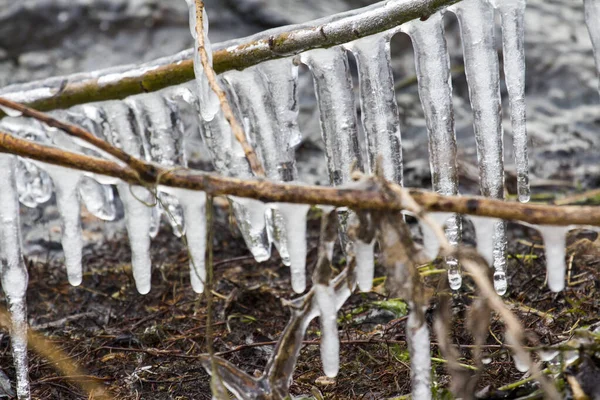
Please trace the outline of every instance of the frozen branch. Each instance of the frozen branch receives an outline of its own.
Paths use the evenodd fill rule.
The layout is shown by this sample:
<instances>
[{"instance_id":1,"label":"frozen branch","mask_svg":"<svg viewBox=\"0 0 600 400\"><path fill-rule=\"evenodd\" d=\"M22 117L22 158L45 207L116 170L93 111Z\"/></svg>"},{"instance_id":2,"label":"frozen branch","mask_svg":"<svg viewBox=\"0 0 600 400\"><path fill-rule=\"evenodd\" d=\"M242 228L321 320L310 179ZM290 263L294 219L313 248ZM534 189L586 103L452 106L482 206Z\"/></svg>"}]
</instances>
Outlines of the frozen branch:
<instances>
[{"instance_id":1,"label":"frozen branch","mask_svg":"<svg viewBox=\"0 0 600 400\"><path fill-rule=\"evenodd\" d=\"M294 55L312 49L330 47L388 30L414 19L426 17L447 6L455 3L460 0L387 0L370 6L323 18L302 25L292 25L265 31L249 37L216 45L213 55L213 68L218 73L234 69L241 70L268 60ZM112 68L85 74L77 74L18 85L13 85L0 90L0 95L28 105L39 110L64 109L78 104L124 98L131 95L158 90L194 79L192 51L187 50L172 56L159 59L145 64ZM5 115L0 109L0 118Z\"/></svg>"},{"instance_id":2,"label":"frozen branch","mask_svg":"<svg viewBox=\"0 0 600 400\"><path fill-rule=\"evenodd\" d=\"M0 132L0 152L13 154L52 164L117 178L135 185L159 185L204 191L209 195L233 195L268 202L279 202L313 204L324 204L355 209L397 211L404 209L404 205L387 199L375 181L362 182L346 187L329 187L306 185L301 186L264 180L243 180L184 168L170 169L136 159L140 169L146 170L140 175L135 169L110 161L65 151L14 137L9 134ZM560 206L524 204L474 196L443 196L433 192L417 189L404 189L398 186L396 190L407 190L416 202L426 211L437 211L493 217L508 220L518 220L534 224L557 225L589 225L600 226L600 207L586 206Z\"/></svg>"}]
</instances>

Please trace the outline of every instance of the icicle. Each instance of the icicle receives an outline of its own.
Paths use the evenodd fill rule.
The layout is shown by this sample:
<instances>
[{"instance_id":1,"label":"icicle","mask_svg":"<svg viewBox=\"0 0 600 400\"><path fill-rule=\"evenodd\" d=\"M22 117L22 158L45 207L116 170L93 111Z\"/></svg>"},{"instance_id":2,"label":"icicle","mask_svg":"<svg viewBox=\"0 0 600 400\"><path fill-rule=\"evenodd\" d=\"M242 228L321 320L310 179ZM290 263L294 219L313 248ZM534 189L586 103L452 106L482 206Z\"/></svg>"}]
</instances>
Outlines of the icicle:
<instances>
[{"instance_id":1,"label":"icicle","mask_svg":"<svg viewBox=\"0 0 600 400\"><path fill-rule=\"evenodd\" d=\"M182 206L185 220L188 221L186 235L186 243L188 248L190 259L190 278L193 290L197 293L202 293L204 290L204 284L206 277L205 261L206 239L206 218L205 214L206 208L206 193L198 191L190 191L179 189L170 189L169 193L177 198Z\"/></svg>"},{"instance_id":2,"label":"icicle","mask_svg":"<svg viewBox=\"0 0 600 400\"><path fill-rule=\"evenodd\" d=\"M462 224L460 217L455 214L447 213L429 213L428 215L432 217L435 223L445 228L446 235L451 245L457 245L457 238L460 237L460 225L457 226L457 223ZM423 236L423 243L425 254L432 260L436 258L439 252L439 248L440 244L435 234L429 226L421 220L419 222ZM452 290L457 290L461 288L462 284L462 277L458 262L454 257L446 257L445 261L446 263L449 285Z\"/></svg>"},{"instance_id":3,"label":"icicle","mask_svg":"<svg viewBox=\"0 0 600 400\"><path fill-rule=\"evenodd\" d=\"M317 283L315 286L315 298L320 314L321 336L321 357L323 365L323 369L326 376L331 377L337 376L339 369L339 338L337 324L337 314L334 288L331 284L327 285Z\"/></svg>"},{"instance_id":4,"label":"icicle","mask_svg":"<svg viewBox=\"0 0 600 400\"><path fill-rule=\"evenodd\" d=\"M278 134L276 138L282 147L279 151L284 152L286 159L278 168L286 170L280 172L280 176L284 176L283 181L288 181L295 178L296 174L294 154L294 148L301 143L302 136L298 126L299 103L298 96L298 65L299 61L295 58L285 58L264 62L256 66L261 76L267 91L270 97L275 114L275 119L270 123L275 124Z\"/></svg>"},{"instance_id":5,"label":"icicle","mask_svg":"<svg viewBox=\"0 0 600 400\"><path fill-rule=\"evenodd\" d=\"M297 68L289 58L268 63L264 66L251 67L241 72L237 71L231 71L224 74L224 78L233 90L236 103L246 122L246 133L257 152L268 178L277 181L292 181L296 179L296 172L294 148L290 145L292 140L296 141L299 134L296 121L297 113L297 98L295 89L296 83ZM285 265L290 265L290 256L286 240L286 228L281 217L275 209L268 218L270 238L277 248Z\"/></svg>"},{"instance_id":6,"label":"icicle","mask_svg":"<svg viewBox=\"0 0 600 400\"><path fill-rule=\"evenodd\" d=\"M54 183L57 205L61 218L62 237L61 241L65 258L65 263L70 284L74 286L80 285L82 281L82 251L83 243L80 214L81 209L78 188L78 184L83 173L78 171L52 165L45 165L45 168Z\"/></svg>"},{"instance_id":7,"label":"icicle","mask_svg":"<svg viewBox=\"0 0 600 400\"><path fill-rule=\"evenodd\" d=\"M495 48L494 27L494 11L490 4L483 0L465 0L449 8L456 14L459 21L464 54L465 68L474 120L474 128L479 162L480 180L481 191L484 196L503 199L504 195L503 134L502 128L498 58ZM493 266L498 277L505 275L506 267L506 222L498 221L495 225L493 235L494 239Z\"/></svg>"},{"instance_id":8,"label":"icicle","mask_svg":"<svg viewBox=\"0 0 600 400\"><path fill-rule=\"evenodd\" d=\"M363 292L369 292L372 288L374 273L374 252L375 240L373 240L369 243L365 243L358 239L353 244L356 260L356 273L359 290Z\"/></svg>"},{"instance_id":9,"label":"icicle","mask_svg":"<svg viewBox=\"0 0 600 400\"><path fill-rule=\"evenodd\" d=\"M244 178L252 177L252 173L242 148L234 137L230 127L222 113L218 113L210 122L204 122L201 127L201 134L211 154L211 159L216 170L223 175ZM265 212L264 206L249 208L231 199L231 206L246 244L258 263L270 259L271 247L264 224ZM256 215L261 213L262 222L259 228L252 225L250 221L257 220ZM186 101L196 103L194 95L186 96Z\"/></svg>"},{"instance_id":10,"label":"icicle","mask_svg":"<svg viewBox=\"0 0 600 400\"><path fill-rule=\"evenodd\" d=\"M490 0L495 8L499 10L502 20L503 55L505 80L508 92L513 136L515 159L517 174L517 186L519 202L527 202L530 198L530 192L528 170L528 160L525 99L525 65L524 42L524 16L526 4L526 0Z\"/></svg>"},{"instance_id":11,"label":"icicle","mask_svg":"<svg viewBox=\"0 0 600 400\"><path fill-rule=\"evenodd\" d=\"M156 200L150 192L144 188L123 183L118 183L117 189L125 210L125 219L132 252L132 269L138 292L142 294L148 294L151 285L150 234L152 207ZM104 111L108 120L108 128L105 135L111 143L136 157L141 157L144 153L142 141L137 131L137 125L133 110L123 102L117 101L103 103Z\"/></svg>"},{"instance_id":12,"label":"icicle","mask_svg":"<svg viewBox=\"0 0 600 400\"><path fill-rule=\"evenodd\" d=\"M202 65L200 54L198 50L198 40L196 29L196 8L194 0L186 0L189 8L189 22L190 32L194 41L194 70L200 101L200 114L205 121L211 121L215 116L219 110L220 104L216 95L210 86ZM211 43L208 37L209 23L205 7L203 10L203 24L204 42L209 64L212 65L212 48Z\"/></svg>"},{"instance_id":13,"label":"icicle","mask_svg":"<svg viewBox=\"0 0 600 400\"><path fill-rule=\"evenodd\" d=\"M429 143L430 165L433 189L437 192L444 195L458 195L458 172L456 162L457 146L454 125L454 116L452 100L452 87L450 69L450 62L445 39L442 12L437 12L424 21L417 20L405 24L402 28L411 38L414 50L419 93L426 121ZM460 241L462 223L460 216L455 215L447 217L446 228L446 235L451 245L457 245ZM450 286L453 290L458 290L462 284L462 279L457 261L449 257L446 261ZM424 236L425 244L428 242Z\"/></svg>"},{"instance_id":14,"label":"icicle","mask_svg":"<svg viewBox=\"0 0 600 400\"><path fill-rule=\"evenodd\" d=\"M326 151L330 182L336 186L350 181L353 168L363 169L358 142L355 103L347 56L344 50L340 47L335 47L328 49L316 49L302 54L302 62L306 64L312 72L317 100L320 113L321 131Z\"/></svg>"},{"instance_id":15,"label":"icicle","mask_svg":"<svg viewBox=\"0 0 600 400\"><path fill-rule=\"evenodd\" d=\"M1 256L0 273L2 287L6 295L11 318L11 325L10 329L12 349L16 372L17 384L17 397L21 400L30 399L27 350L27 319L26 292L28 281L28 274L21 252L21 230L20 226L18 196L15 179L15 167L16 157L9 155L0 155L0 187L3 187L0 191L0 252Z\"/></svg>"},{"instance_id":16,"label":"icicle","mask_svg":"<svg viewBox=\"0 0 600 400\"><path fill-rule=\"evenodd\" d=\"M368 143L368 153L371 172L376 172L376 164L380 157L384 178L402 185L402 157L400 123L394 88L393 72L391 67L390 40L395 30L360 39L347 45L354 55L358 65L358 73L360 89L360 99L362 123Z\"/></svg>"},{"instance_id":17,"label":"icicle","mask_svg":"<svg viewBox=\"0 0 600 400\"><path fill-rule=\"evenodd\" d=\"M114 196L112 186L103 185L91 177L83 176L79 182L79 193L88 211L96 217L106 221L113 221L116 217L116 208L114 202Z\"/></svg>"},{"instance_id":18,"label":"icicle","mask_svg":"<svg viewBox=\"0 0 600 400\"><path fill-rule=\"evenodd\" d=\"M306 287L306 256L307 252L306 233L307 213L310 207L309 205L301 204L277 203L275 206L279 212L283 219L285 226L290 228L286 230L286 240L290 257L291 275L292 288L297 293L303 293Z\"/></svg>"},{"instance_id":19,"label":"icicle","mask_svg":"<svg viewBox=\"0 0 600 400\"><path fill-rule=\"evenodd\" d=\"M508 284L506 278L506 273L505 264L494 264L496 259L495 248L497 235L497 230L499 226L505 227L505 223L501 220L493 218L474 216L469 216L473 224L475 229L477 248L478 253L483 256L488 264L495 267L494 278L494 288L499 295L503 295L507 292ZM501 266L504 268L499 268Z\"/></svg>"},{"instance_id":20,"label":"icicle","mask_svg":"<svg viewBox=\"0 0 600 400\"><path fill-rule=\"evenodd\" d=\"M152 209L149 205L155 201L151 193L142 187L136 186L131 186L125 183L121 183L116 186L125 211L125 220L131 248L132 256L132 266L133 274L137 289L140 294L146 294L150 291L151 283L150 234L151 217Z\"/></svg>"},{"instance_id":21,"label":"icicle","mask_svg":"<svg viewBox=\"0 0 600 400\"><path fill-rule=\"evenodd\" d=\"M178 108L174 102L164 97L162 92L132 97L126 100L135 113L138 124L138 129L141 134L146 159L168 167L187 166L183 144L183 124L178 115ZM185 231L183 212L177 199L158 190L159 201L153 213L153 221L150 235L154 237L158 231L160 224L160 216L165 213L175 235L179 238Z\"/></svg>"},{"instance_id":22,"label":"icicle","mask_svg":"<svg viewBox=\"0 0 600 400\"><path fill-rule=\"evenodd\" d=\"M46 172L39 168L33 163L26 159L18 158L16 168L16 179L17 189L19 196L19 201L24 205L28 207L33 208L48 201L52 195L52 181Z\"/></svg>"},{"instance_id":23,"label":"icicle","mask_svg":"<svg viewBox=\"0 0 600 400\"><path fill-rule=\"evenodd\" d=\"M247 245L257 262L262 262L270 259L270 243L267 236L265 228L265 215L267 211L266 205L262 202L251 199L237 198L230 195L230 201L241 231Z\"/></svg>"},{"instance_id":24,"label":"icicle","mask_svg":"<svg viewBox=\"0 0 600 400\"><path fill-rule=\"evenodd\" d=\"M536 226L535 228L541 233L544 243L547 268L547 275L548 287L554 292L558 292L564 289L565 285L566 261L566 235L571 228L567 226Z\"/></svg>"},{"instance_id":25,"label":"icicle","mask_svg":"<svg viewBox=\"0 0 600 400\"><path fill-rule=\"evenodd\" d=\"M410 354L411 372L412 398L422 400L431 399L431 363L429 329L425 321L421 321L414 309L409 314L406 326L406 335Z\"/></svg>"},{"instance_id":26,"label":"icicle","mask_svg":"<svg viewBox=\"0 0 600 400\"><path fill-rule=\"evenodd\" d=\"M437 237L432 229L423 220L419 219L418 222L422 232L423 238L423 245L425 253L430 259L434 259L438 256L440 244ZM439 225L443 227L447 220L454 214L448 213L441 213L428 213L427 215L432 218L434 223Z\"/></svg>"},{"instance_id":27,"label":"icicle","mask_svg":"<svg viewBox=\"0 0 600 400\"><path fill-rule=\"evenodd\" d=\"M593 47L595 59L596 66L599 76L600 74L600 0L584 0L585 19L586 23Z\"/></svg>"}]
</instances>

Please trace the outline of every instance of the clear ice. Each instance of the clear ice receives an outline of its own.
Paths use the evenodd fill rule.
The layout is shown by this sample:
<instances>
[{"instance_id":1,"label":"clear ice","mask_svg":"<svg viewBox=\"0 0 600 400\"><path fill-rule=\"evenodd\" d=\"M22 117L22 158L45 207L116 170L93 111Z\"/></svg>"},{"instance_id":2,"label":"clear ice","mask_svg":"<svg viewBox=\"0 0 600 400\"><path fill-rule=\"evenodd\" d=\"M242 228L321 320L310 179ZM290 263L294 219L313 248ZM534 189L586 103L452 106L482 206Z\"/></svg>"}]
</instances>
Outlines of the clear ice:
<instances>
[{"instance_id":1,"label":"clear ice","mask_svg":"<svg viewBox=\"0 0 600 400\"><path fill-rule=\"evenodd\" d=\"M412 398L422 400L431 399L431 347L428 327L426 322L419 319L417 311L411 310L408 316L406 327L406 336L410 354L411 372Z\"/></svg>"},{"instance_id":2,"label":"clear ice","mask_svg":"<svg viewBox=\"0 0 600 400\"><path fill-rule=\"evenodd\" d=\"M186 234L187 246L189 253L190 278L193 290L197 293L202 293L204 290L204 284L206 277L205 259L207 226L206 228L206 196L205 192L182 190L184 189L171 189L170 193L178 199L182 207L185 220L188 221Z\"/></svg>"},{"instance_id":3,"label":"clear ice","mask_svg":"<svg viewBox=\"0 0 600 400\"><path fill-rule=\"evenodd\" d=\"M525 95L525 65L524 42L524 16L526 4L526 0L490 0L495 8L500 12L502 23L503 62L505 81L508 91L513 139L513 144L517 174L517 188L519 201L526 202L530 200L530 191L528 169L528 160Z\"/></svg>"},{"instance_id":4,"label":"clear ice","mask_svg":"<svg viewBox=\"0 0 600 400\"><path fill-rule=\"evenodd\" d=\"M494 264L495 258L494 250L495 252L495 245L494 241L496 237L495 234L497 228L502 221L498 219L494 218L475 216L469 216L474 226L476 238L477 251L486 261L491 268ZM496 268L494 273L493 280L494 288L499 295L504 295L509 287L506 279L506 274L505 270L500 270Z\"/></svg>"},{"instance_id":5,"label":"clear ice","mask_svg":"<svg viewBox=\"0 0 600 400\"><path fill-rule=\"evenodd\" d=\"M231 71L224 74L224 78L231 90L232 96L244 120L247 135L264 167L267 178L276 181L292 181L297 179L294 143L298 141L299 132L296 121L297 113L297 67L291 58L268 62L242 71ZM290 265L291 261L287 240L286 226L277 209L273 209L268 217L270 238L277 248L284 264Z\"/></svg>"},{"instance_id":6,"label":"clear ice","mask_svg":"<svg viewBox=\"0 0 600 400\"><path fill-rule=\"evenodd\" d=\"M320 49L312 50L301 55L302 62L306 64L312 72L315 90L320 116L321 131L326 153L330 182L335 186L350 182L353 168L363 169L358 139L357 124L355 101L347 55L343 47L337 46L329 49Z\"/></svg>"},{"instance_id":7,"label":"clear ice","mask_svg":"<svg viewBox=\"0 0 600 400\"><path fill-rule=\"evenodd\" d=\"M444 35L442 11L432 14L426 21L412 21L406 24L402 28L411 38L415 56L415 64L420 98L425 117L429 141L429 153L433 190L444 195L458 195L458 171L456 161L457 148L454 124L454 116L452 100L452 87L450 69L450 61ZM446 235L451 245L456 245L460 242L461 232L461 217L456 215L446 217ZM462 279L458 263L455 259L448 257L446 261L450 286L453 290L458 290L462 284Z\"/></svg>"},{"instance_id":8,"label":"clear ice","mask_svg":"<svg viewBox=\"0 0 600 400\"><path fill-rule=\"evenodd\" d=\"M337 324L337 310L335 298L335 291L330 281L328 285L317 283L314 288L316 301L319 311L319 315L321 330L321 356L324 373L329 377L333 377L337 376L339 369L339 338Z\"/></svg>"},{"instance_id":9,"label":"clear ice","mask_svg":"<svg viewBox=\"0 0 600 400\"><path fill-rule=\"evenodd\" d=\"M81 208L78 186L82 173L78 171L48 164L45 168L54 183L57 205L61 218L62 235L61 239L69 283L74 286L80 285L82 281L82 251L83 243L80 214Z\"/></svg>"},{"instance_id":10,"label":"clear ice","mask_svg":"<svg viewBox=\"0 0 600 400\"><path fill-rule=\"evenodd\" d=\"M150 291L151 284L150 233L152 218L152 209L150 205L155 204L156 200L152 193L140 186L132 186L126 183L118 183L117 189L125 210L125 218L127 230L131 246L132 258L132 268L135 282L139 293L146 294ZM136 157L143 158L144 148L138 129L134 111L125 102L117 101L111 101L102 104L107 117L107 129L106 134L107 140L117 147Z\"/></svg>"},{"instance_id":11,"label":"clear ice","mask_svg":"<svg viewBox=\"0 0 600 400\"><path fill-rule=\"evenodd\" d=\"M18 197L15 179L15 170L16 156L0 154L0 187L3 187L0 191L0 254L1 258L0 271L0 282L7 299L8 307L11 317L11 325L10 330L12 349L17 381L17 395L19 400L30 399L27 348L27 318L26 291L28 283L28 273L22 255L20 216Z\"/></svg>"},{"instance_id":12,"label":"clear ice","mask_svg":"<svg viewBox=\"0 0 600 400\"><path fill-rule=\"evenodd\" d=\"M357 62L360 91L360 100L362 124L368 144L369 169L373 172L377 169L375 163L380 162L384 178L402 185L403 175L400 123L395 91L393 73L391 64L390 41L394 31L390 31L360 39L345 45L353 54Z\"/></svg>"},{"instance_id":13,"label":"clear ice","mask_svg":"<svg viewBox=\"0 0 600 400\"><path fill-rule=\"evenodd\" d=\"M547 273L547 278L548 286L552 291L557 292L561 291L565 288L566 259L566 235L571 228L567 226L538 226L534 227L541 233L544 242Z\"/></svg>"},{"instance_id":14,"label":"clear ice","mask_svg":"<svg viewBox=\"0 0 600 400\"><path fill-rule=\"evenodd\" d=\"M359 290L363 292L369 292L372 288L374 273L374 252L375 242L374 238L370 243L366 243L358 239L353 242L353 247L356 260L356 268L357 282Z\"/></svg>"},{"instance_id":15,"label":"clear ice","mask_svg":"<svg viewBox=\"0 0 600 400\"><path fill-rule=\"evenodd\" d=\"M464 0L448 8L455 13L459 21L465 65L465 72L468 84L471 105L473 110L474 127L479 166L481 192L484 196L500 199L504 198L503 136L500 93L499 59L495 49L494 20L494 9L486 0ZM496 277L505 276L506 268L506 222L499 221L494 225L493 238L493 265Z\"/></svg>"},{"instance_id":16,"label":"clear ice","mask_svg":"<svg viewBox=\"0 0 600 400\"><path fill-rule=\"evenodd\" d=\"M281 215L285 226L289 229L286 229L286 240L290 258L291 278L292 289L297 293L301 293L305 291L306 287L306 265L307 243L306 235L307 213L310 207L309 205L303 204L277 203L275 206Z\"/></svg>"}]
</instances>

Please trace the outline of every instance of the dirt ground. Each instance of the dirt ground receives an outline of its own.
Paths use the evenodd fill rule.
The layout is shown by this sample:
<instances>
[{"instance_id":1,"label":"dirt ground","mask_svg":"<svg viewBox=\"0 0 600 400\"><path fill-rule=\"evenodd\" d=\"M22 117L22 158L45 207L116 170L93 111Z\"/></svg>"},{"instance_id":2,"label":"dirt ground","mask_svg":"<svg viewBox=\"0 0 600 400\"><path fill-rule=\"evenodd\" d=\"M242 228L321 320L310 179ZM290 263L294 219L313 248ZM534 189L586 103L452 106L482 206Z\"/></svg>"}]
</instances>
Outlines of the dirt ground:
<instances>
[{"instance_id":1,"label":"dirt ground","mask_svg":"<svg viewBox=\"0 0 600 400\"><path fill-rule=\"evenodd\" d=\"M67 354L61 362L78 365L82 372L75 378L104 386L116 399L211 399L208 376L197 358L205 352L206 304L204 298L193 293L188 282L188 258L180 240L171 235L170 228L165 225L152 245L153 275L151 292L144 296L137 293L131 273L129 244L125 237L86 248L84 252L85 277L80 287L70 287L61 259L29 261L30 279L28 297L30 322L48 343ZM410 394L410 367L404 332L406 311L403 302L387 299L383 279L377 278L372 293L355 293L339 312L341 347L341 370L336 380L326 379L321 369L318 320L310 325L295 373L292 393L335 399L382 399ZM260 374L277 339L287 322L289 313L280 300L290 298L289 269L281 264L277 253L263 265L255 262L224 214L216 220L214 248L215 285L214 290L214 348L224 357L251 374ZM575 330L597 322L600 314L600 299L597 294L600 280L597 233L580 233L569 236L569 254L576 253L569 269L569 284L562 293L550 293L545 284L545 263L541 239L536 231L510 224L508 280L510 287L505 299L522 322L528 334L534 333L543 345L555 344L569 339ZM495 316L484 349L486 363L479 386L482 398L536 398L534 385L517 383L526 376L515 368L509 352L503 345L503 325ZM89 397L73 380L57 371L54 363L30 350L30 375L35 399L84 399ZM473 365L469 350L472 340L464 326L466 311L473 300L473 285L466 278L463 287L453 298L454 325L454 343L460 346L463 364ZM450 379L444 368L444 360L432 338L432 352L435 379L441 396ZM14 383L14 374L8 334L0 330L0 367ZM319 219L313 216L309 222L309 270L316 260ZM434 288L443 274L426 276L426 283ZM344 259L338 248L335 265L342 266ZM515 388L500 391L496 389L516 382ZM433 303L427 317L432 323Z\"/></svg>"}]
</instances>

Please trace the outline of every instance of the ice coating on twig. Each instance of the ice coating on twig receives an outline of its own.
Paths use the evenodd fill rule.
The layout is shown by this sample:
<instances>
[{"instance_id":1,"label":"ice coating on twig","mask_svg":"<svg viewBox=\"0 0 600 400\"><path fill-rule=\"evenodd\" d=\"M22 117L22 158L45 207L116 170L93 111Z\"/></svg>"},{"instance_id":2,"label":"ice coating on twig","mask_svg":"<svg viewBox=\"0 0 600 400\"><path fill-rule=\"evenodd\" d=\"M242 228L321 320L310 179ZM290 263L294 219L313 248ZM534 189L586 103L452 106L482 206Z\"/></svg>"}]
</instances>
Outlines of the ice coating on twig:
<instances>
[{"instance_id":1,"label":"ice coating on twig","mask_svg":"<svg viewBox=\"0 0 600 400\"><path fill-rule=\"evenodd\" d=\"M306 233L307 213L310 207L309 205L301 204L277 203L275 206L282 217L285 226L290 229L286 229L287 248L289 252L291 273L291 282L293 290L297 293L301 293L305 291L306 287L306 258L307 250Z\"/></svg>"},{"instance_id":2,"label":"ice coating on twig","mask_svg":"<svg viewBox=\"0 0 600 400\"><path fill-rule=\"evenodd\" d=\"M409 347L411 371L412 399L431 399L431 347L428 327L425 321L420 318L416 310L411 310L408 316L406 327L407 342Z\"/></svg>"},{"instance_id":3,"label":"ice coating on twig","mask_svg":"<svg viewBox=\"0 0 600 400\"><path fill-rule=\"evenodd\" d=\"M197 21L196 14L196 6L194 0L186 0L189 10L189 22L190 32L194 41L194 70L200 101L200 114L205 121L211 121L215 116L219 110L220 104L217 96L210 86L203 67L199 50L198 38L196 30L196 25ZM211 43L208 37L209 23L205 7L203 9L203 23L204 45L209 64L212 66L212 48Z\"/></svg>"},{"instance_id":4,"label":"ice coating on twig","mask_svg":"<svg viewBox=\"0 0 600 400\"><path fill-rule=\"evenodd\" d=\"M546 263L548 287L554 292L558 292L564 289L565 285L566 261L566 235L571 228L567 226L534 226L541 233L544 243Z\"/></svg>"},{"instance_id":5,"label":"ice coating on twig","mask_svg":"<svg viewBox=\"0 0 600 400\"><path fill-rule=\"evenodd\" d=\"M486 0L465 0L448 8L456 14L459 21L465 65L465 72L468 84L470 100L473 111L475 137L477 145L481 192L484 196L500 199L504 198L503 129L502 128L498 56L495 49L494 22L494 9ZM493 234L494 240L493 260L492 264L498 276L506 274L506 222L498 221L495 225Z\"/></svg>"},{"instance_id":6,"label":"ice coating on twig","mask_svg":"<svg viewBox=\"0 0 600 400\"><path fill-rule=\"evenodd\" d=\"M74 286L80 285L82 281L82 249L83 243L80 213L81 208L78 188L78 184L81 177L82 173L78 171L52 165L48 165L44 167L52 179L55 189L57 206L60 214L62 235L61 239L69 283Z\"/></svg>"},{"instance_id":7,"label":"ice coating on twig","mask_svg":"<svg viewBox=\"0 0 600 400\"><path fill-rule=\"evenodd\" d=\"M207 228L206 227L206 192L191 191L180 189L171 189L170 194L176 197L182 206L185 220L188 221L186 232L186 242L189 253L190 278L193 290L197 293L202 293L204 290L204 283L206 278L205 257Z\"/></svg>"},{"instance_id":8,"label":"ice coating on twig","mask_svg":"<svg viewBox=\"0 0 600 400\"><path fill-rule=\"evenodd\" d=\"M380 162L384 178L402 185L403 173L400 123L394 87L393 71L391 66L390 41L394 31L389 31L379 34L366 37L345 45L353 54L357 62L360 91L360 98L362 125L368 142L368 152L369 162L365 164L370 166L371 173L376 171L376 162Z\"/></svg>"},{"instance_id":9,"label":"ice coating on twig","mask_svg":"<svg viewBox=\"0 0 600 400\"><path fill-rule=\"evenodd\" d=\"M320 49L312 50L301 55L302 62L306 64L312 72L319 111L322 137L325 145L330 182L336 186L350 181L353 168L363 169L360 155L357 132L356 112L354 95L347 56L343 48L338 46L328 49Z\"/></svg>"},{"instance_id":10,"label":"ice coating on twig","mask_svg":"<svg viewBox=\"0 0 600 400\"><path fill-rule=\"evenodd\" d=\"M600 74L600 0L584 0L585 19L589 34L593 47L595 59L596 66L599 76Z\"/></svg>"},{"instance_id":11,"label":"ice coating on twig","mask_svg":"<svg viewBox=\"0 0 600 400\"><path fill-rule=\"evenodd\" d=\"M458 195L458 172L456 160L457 148L454 120L454 113L452 101L452 88L449 57L444 32L442 12L437 12L424 21L416 20L403 25L402 30L410 36L414 50L416 71L418 83L419 95L424 113L429 141L429 156L433 190L444 195ZM459 215L448 215L446 219L446 235L450 244L456 245L460 242L462 223ZM451 289L458 290L462 284L462 279L457 260L449 256L446 260L448 272L448 277ZM426 233L424 229L424 239L428 255L435 257L431 253L431 249L427 249L429 238L425 238Z\"/></svg>"},{"instance_id":12,"label":"ice coating on twig","mask_svg":"<svg viewBox=\"0 0 600 400\"><path fill-rule=\"evenodd\" d=\"M28 283L28 273L21 252L21 234L19 205L15 179L15 168L16 156L1 154L0 159L0 188L0 233L0 254L2 259L0 266L0 280L3 290L6 295L11 319L10 335L17 381L17 395L19 400L30 399L27 348L27 320L26 291Z\"/></svg>"},{"instance_id":13,"label":"ice coating on twig","mask_svg":"<svg viewBox=\"0 0 600 400\"><path fill-rule=\"evenodd\" d=\"M499 11L502 21L503 62L505 80L508 92L515 158L515 162L517 173L517 188L519 201L526 202L530 200L530 193L528 167L527 133L526 124L525 87L524 16L526 4L526 0L490 0L495 8Z\"/></svg>"}]
</instances>

